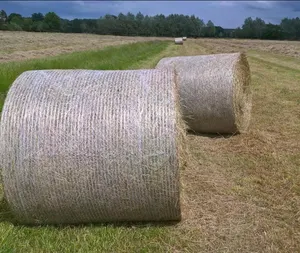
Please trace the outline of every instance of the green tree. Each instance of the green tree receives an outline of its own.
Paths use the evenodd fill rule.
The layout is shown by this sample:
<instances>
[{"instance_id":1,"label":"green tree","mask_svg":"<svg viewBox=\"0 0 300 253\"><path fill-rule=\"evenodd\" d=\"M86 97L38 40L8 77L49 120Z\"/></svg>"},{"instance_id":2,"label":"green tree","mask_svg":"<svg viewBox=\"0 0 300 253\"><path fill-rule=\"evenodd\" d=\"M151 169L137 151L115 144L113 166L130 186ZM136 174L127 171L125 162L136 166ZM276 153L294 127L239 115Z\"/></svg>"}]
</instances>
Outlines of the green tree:
<instances>
[{"instance_id":1,"label":"green tree","mask_svg":"<svg viewBox=\"0 0 300 253\"><path fill-rule=\"evenodd\" d=\"M12 19L16 18L14 19L22 19L22 16L20 14L16 13L12 13L8 16L7 21L8 22L10 23L12 20Z\"/></svg>"},{"instance_id":2,"label":"green tree","mask_svg":"<svg viewBox=\"0 0 300 253\"><path fill-rule=\"evenodd\" d=\"M280 26L281 25L275 25L270 23L265 26L265 27L262 34L262 39L266 39L275 40L283 39L284 37L283 31L282 30Z\"/></svg>"},{"instance_id":3,"label":"green tree","mask_svg":"<svg viewBox=\"0 0 300 253\"><path fill-rule=\"evenodd\" d=\"M16 23L12 22L8 25L8 30L15 31L22 31L22 27Z\"/></svg>"},{"instance_id":4,"label":"green tree","mask_svg":"<svg viewBox=\"0 0 300 253\"><path fill-rule=\"evenodd\" d=\"M266 25L264 21L260 18L256 18L253 22L254 36L254 38L260 39L261 38Z\"/></svg>"},{"instance_id":5,"label":"green tree","mask_svg":"<svg viewBox=\"0 0 300 253\"><path fill-rule=\"evenodd\" d=\"M31 31L32 29L33 22L31 18L24 18L22 26L22 29L25 31Z\"/></svg>"},{"instance_id":6,"label":"green tree","mask_svg":"<svg viewBox=\"0 0 300 253\"><path fill-rule=\"evenodd\" d=\"M125 34L125 30L122 29L124 28L120 26L120 22L116 16L107 14L103 17L98 19L96 25L96 33L101 34L108 34L119 35L123 35Z\"/></svg>"},{"instance_id":7,"label":"green tree","mask_svg":"<svg viewBox=\"0 0 300 253\"><path fill-rule=\"evenodd\" d=\"M206 25L207 31L207 33L206 33L208 37L214 37L216 32L215 26L214 25L212 21L210 20L209 20Z\"/></svg>"},{"instance_id":8,"label":"green tree","mask_svg":"<svg viewBox=\"0 0 300 253\"><path fill-rule=\"evenodd\" d=\"M232 32L232 37L235 38L244 38L244 30L239 27Z\"/></svg>"},{"instance_id":9,"label":"green tree","mask_svg":"<svg viewBox=\"0 0 300 253\"><path fill-rule=\"evenodd\" d=\"M140 12L138 12L136 16L136 23L137 35L143 35L144 25L144 15Z\"/></svg>"},{"instance_id":10,"label":"green tree","mask_svg":"<svg viewBox=\"0 0 300 253\"><path fill-rule=\"evenodd\" d=\"M198 32L197 36L195 37L203 37L205 33L205 24L203 20L198 18L196 18L197 23L196 24Z\"/></svg>"},{"instance_id":11,"label":"green tree","mask_svg":"<svg viewBox=\"0 0 300 253\"><path fill-rule=\"evenodd\" d=\"M202 36L203 29L205 25L203 21L204 20L199 19L199 18L192 15L189 19L189 24L188 24L190 28L189 32L190 33L185 35L191 37L192 37L196 38Z\"/></svg>"},{"instance_id":12,"label":"green tree","mask_svg":"<svg viewBox=\"0 0 300 253\"><path fill-rule=\"evenodd\" d=\"M284 18L281 22L280 26L284 35L284 38L289 39L295 40L296 39L300 39L300 20L297 16L297 18L291 18L293 19L285 18Z\"/></svg>"},{"instance_id":13,"label":"green tree","mask_svg":"<svg viewBox=\"0 0 300 253\"><path fill-rule=\"evenodd\" d=\"M8 30L7 21L7 15L5 11L3 10L1 10L0 13L0 29L3 30Z\"/></svg>"},{"instance_id":14,"label":"green tree","mask_svg":"<svg viewBox=\"0 0 300 253\"><path fill-rule=\"evenodd\" d=\"M51 31L56 32L60 31L60 18L56 13L52 12L48 12L45 16L44 21L45 24L47 25L48 29L47 31Z\"/></svg>"},{"instance_id":15,"label":"green tree","mask_svg":"<svg viewBox=\"0 0 300 253\"><path fill-rule=\"evenodd\" d=\"M31 29L33 31L37 32L41 32L46 31L46 27L45 26L46 24L41 21L35 21L37 22L33 22Z\"/></svg>"},{"instance_id":16,"label":"green tree","mask_svg":"<svg viewBox=\"0 0 300 253\"><path fill-rule=\"evenodd\" d=\"M11 13L8 18L9 22L8 29L9 27L9 30L17 31L21 31L23 30L24 20L22 16L18 14L13 13L15 14L12 15Z\"/></svg>"},{"instance_id":17,"label":"green tree","mask_svg":"<svg viewBox=\"0 0 300 253\"><path fill-rule=\"evenodd\" d=\"M291 39L292 37L293 39L293 35L295 31L293 31L293 27L292 22L290 19L286 18L282 19L282 20L280 25L284 34L285 38Z\"/></svg>"},{"instance_id":18,"label":"green tree","mask_svg":"<svg viewBox=\"0 0 300 253\"><path fill-rule=\"evenodd\" d=\"M243 32L243 36L247 38L253 38L254 36L254 28L253 21L251 17L247 17L249 18L246 18L242 27Z\"/></svg>"},{"instance_id":19,"label":"green tree","mask_svg":"<svg viewBox=\"0 0 300 253\"><path fill-rule=\"evenodd\" d=\"M82 22L80 25L80 29L81 33L87 33L88 31L88 27L86 23Z\"/></svg>"},{"instance_id":20,"label":"green tree","mask_svg":"<svg viewBox=\"0 0 300 253\"><path fill-rule=\"evenodd\" d=\"M7 17L8 19L6 12L3 10L1 10L0 13L0 23L6 23L7 21Z\"/></svg>"},{"instance_id":21,"label":"green tree","mask_svg":"<svg viewBox=\"0 0 300 253\"><path fill-rule=\"evenodd\" d=\"M74 19L72 22L72 32L75 33L81 33L81 28L82 30L81 24L82 24L80 19Z\"/></svg>"},{"instance_id":22,"label":"green tree","mask_svg":"<svg viewBox=\"0 0 300 253\"><path fill-rule=\"evenodd\" d=\"M31 17L23 17L17 13L11 13L8 17L4 10L0 10L0 30L20 30L41 32L45 31L56 32L61 32L90 33L135 36L164 36L173 37L177 36L200 37L217 37L271 39L283 39L296 40L300 39L300 18L286 18L282 19L281 24L277 25L271 23L267 24L260 18L246 18L241 28L231 29L225 29L220 26L215 26L210 19L206 25L202 19L193 15L189 16L176 14L171 14L167 16L160 14L153 16L144 15L140 12L135 15L129 12L125 16L122 12L117 16L108 14L98 19L76 19L72 20L62 19L54 12L48 12L45 16L40 12L31 14Z\"/></svg>"},{"instance_id":23,"label":"green tree","mask_svg":"<svg viewBox=\"0 0 300 253\"><path fill-rule=\"evenodd\" d=\"M125 23L128 31L128 35L130 36L134 36L137 35L137 24L135 19L135 15L129 12L128 12L126 16L126 20Z\"/></svg>"},{"instance_id":24,"label":"green tree","mask_svg":"<svg viewBox=\"0 0 300 253\"><path fill-rule=\"evenodd\" d=\"M61 19L60 31L64 33L71 33L72 31L72 21L70 21L66 19Z\"/></svg>"},{"instance_id":25,"label":"green tree","mask_svg":"<svg viewBox=\"0 0 300 253\"><path fill-rule=\"evenodd\" d=\"M220 37L221 38L225 36L225 32L223 28L219 26L215 26L215 33L216 37Z\"/></svg>"},{"instance_id":26,"label":"green tree","mask_svg":"<svg viewBox=\"0 0 300 253\"><path fill-rule=\"evenodd\" d=\"M10 20L10 24L14 23L15 24L16 24L21 27L22 25L23 27L24 20L21 16L21 19L19 16L15 16Z\"/></svg>"},{"instance_id":27,"label":"green tree","mask_svg":"<svg viewBox=\"0 0 300 253\"><path fill-rule=\"evenodd\" d=\"M254 38L258 39L262 37L263 30L265 29L265 23L262 19L258 18L257 17L254 21L251 17L247 17L249 18L246 18L242 27L243 31L243 36L246 38Z\"/></svg>"},{"instance_id":28,"label":"green tree","mask_svg":"<svg viewBox=\"0 0 300 253\"><path fill-rule=\"evenodd\" d=\"M33 13L31 17L32 21L35 22L43 21L44 19L44 15L41 13Z\"/></svg>"}]
</instances>

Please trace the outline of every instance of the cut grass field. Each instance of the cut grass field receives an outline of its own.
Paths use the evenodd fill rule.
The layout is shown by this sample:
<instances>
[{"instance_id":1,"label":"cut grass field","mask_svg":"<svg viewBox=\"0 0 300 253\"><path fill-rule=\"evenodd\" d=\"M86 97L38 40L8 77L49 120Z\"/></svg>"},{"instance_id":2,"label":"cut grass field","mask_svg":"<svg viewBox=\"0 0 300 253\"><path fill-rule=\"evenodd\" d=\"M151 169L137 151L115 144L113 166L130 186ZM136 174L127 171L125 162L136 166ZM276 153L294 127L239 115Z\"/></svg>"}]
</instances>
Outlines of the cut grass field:
<instances>
[{"instance_id":1,"label":"cut grass field","mask_svg":"<svg viewBox=\"0 0 300 253\"><path fill-rule=\"evenodd\" d=\"M71 227L29 227L13 225L11 215L3 200L0 205L0 252L300 252L300 112L300 88L299 84L300 72L300 60L282 53L250 48L239 48L234 40L228 40L217 48L210 40L189 40L182 46L176 46L169 42L136 44L97 52L94 59L90 59L91 53L85 52L41 60L37 60L19 63L7 63L0 66L0 87L2 92L6 92L10 83L17 74L27 69L38 68L60 68L125 69L154 67L160 58L167 56L182 55L190 55L228 52L236 47L236 51L242 50L247 52L252 74L253 106L250 133L234 136L202 135L188 135L188 142L192 159L187 168L181 173L182 187L182 199L183 221L177 224L148 224L94 225ZM265 49L266 42L260 42Z\"/></svg>"},{"instance_id":2,"label":"cut grass field","mask_svg":"<svg viewBox=\"0 0 300 253\"><path fill-rule=\"evenodd\" d=\"M83 51L93 49L102 49L108 46L114 46L127 44L131 43L158 40L154 37L136 37L116 36L106 35L84 34L54 33L22 32L4 31L0 31L0 36L1 40L0 47L0 62L20 61L23 60L47 57L79 51ZM167 38L160 38L160 40L164 40Z\"/></svg>"},{"instance_id":3,"label":"cut grass field","mask_svg":"<svg viewBox=\"0 0 300 253\"><path fill-rule=\"evenodd\" d=\"M269 52L282 55L295 57L296 58L300 58L300 41L284 41L264 40L260 40L238 39L210 39L206 38L201 40L201 44L205 44L211 51L216 52L220 51L221 52L234 52L238 50L248 51L251 50L258 50L261 52Z\"/></svg>"}]
</instances>

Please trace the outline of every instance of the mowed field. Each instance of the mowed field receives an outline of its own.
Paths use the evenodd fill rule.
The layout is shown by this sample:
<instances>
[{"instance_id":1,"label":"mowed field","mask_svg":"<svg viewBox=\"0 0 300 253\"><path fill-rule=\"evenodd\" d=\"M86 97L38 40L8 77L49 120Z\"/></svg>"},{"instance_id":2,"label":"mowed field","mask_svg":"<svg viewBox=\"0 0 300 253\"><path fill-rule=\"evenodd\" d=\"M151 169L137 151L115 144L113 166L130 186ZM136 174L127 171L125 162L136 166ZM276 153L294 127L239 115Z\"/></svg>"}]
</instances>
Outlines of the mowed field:
<instances>
[{"instance_id":1,"label":"mowed field","mask_svg":"<svg viewBox=\"0 0 300 253\"><path fill-rule=\"evenodd\" d=\"M44 33L14 32L0 31L0 62L18 61L23 60L47 57L78 51L81 51L95 49L101 49L108 46L120 45L138 42L157 40L157 38L151 37L147 38L141 37L112 36L106 35L103 36L90 34L66 34ZM166 38L162 38L164 41Z\"/></svg>"},{"instance_id":2,"label":"mowed field","mask_svg":"<svg viewBox=\"0 0 300 253\"><path fill-rule=\"evenodd\" d=\"M176 224L104 224L81 226L53 227L55 226L30 227L13 225L13 219L3 199L0 205L0 252L300 252L300 68L300 61L298 53L300 42L293 42L209 39L188 39L183 46L175 46L172 39L164 41L144 42L105 48L96 52L86 51L39 59L18 62L0 63L0 91L4 94L15 77L27 69L60 68L115 69L153 68L162 57L180 55L191 55L242 51L247 53L252 75L253 108L249 133L232 136L210 135L188 135L188 144L190 152L190 160L187 167L181 172L183 221ZM25 33L12 33L10 45L19 40ZM82 35L70 35L70 47L77 51L74 37ZM0 48L0 52L4 51L12 55L17 51ZM52 36L58 40L66 35L54 34ZM35 50L34 48L28 49L25 45L22 52ZM44 56L41 51L40 57L48 56L46 51ZM84 40L88 43L88 35ZM31 34L32 39L37 35Z\"/></svg>"}]
</instances>

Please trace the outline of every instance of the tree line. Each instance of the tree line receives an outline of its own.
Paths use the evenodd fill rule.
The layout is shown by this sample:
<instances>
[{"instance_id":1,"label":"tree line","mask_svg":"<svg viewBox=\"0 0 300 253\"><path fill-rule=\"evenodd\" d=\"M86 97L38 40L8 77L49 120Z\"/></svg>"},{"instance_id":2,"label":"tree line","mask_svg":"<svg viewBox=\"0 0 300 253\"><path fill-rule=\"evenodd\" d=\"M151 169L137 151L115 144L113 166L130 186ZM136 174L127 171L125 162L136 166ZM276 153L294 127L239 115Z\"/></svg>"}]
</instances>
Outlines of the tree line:
<instances>
[{"instance_id":1,"label":"tree line","mask_svg":"<svg viewBox=\"0 0 300 253\"><path fill-rule=\"evenodd\" d=\"M135 15L131 13L115 15L106 15L97 19L79 19L69 20L60 18L55 12L49 12L45 15L41 13L34 13L29 17L24 17L17 13L12 13L8 15L4 10L0 10L0 30L23 31L46 32L81 33L89 33L105 35L142 36L171 37L184 36L197 38L202 37L237 38L266 39L279 39L296 40L300 39L300 18L284 18L279 25L275 24L267 23L260 18L252 19L251 17L246 18L242 26L235 29L226 29L216 25L210 20L206 23L201 19L192 14L191 16L185 15L173 14L166 16L161 14L154 16L144 15L140 12Z\"/></svg>"}]
</instances>

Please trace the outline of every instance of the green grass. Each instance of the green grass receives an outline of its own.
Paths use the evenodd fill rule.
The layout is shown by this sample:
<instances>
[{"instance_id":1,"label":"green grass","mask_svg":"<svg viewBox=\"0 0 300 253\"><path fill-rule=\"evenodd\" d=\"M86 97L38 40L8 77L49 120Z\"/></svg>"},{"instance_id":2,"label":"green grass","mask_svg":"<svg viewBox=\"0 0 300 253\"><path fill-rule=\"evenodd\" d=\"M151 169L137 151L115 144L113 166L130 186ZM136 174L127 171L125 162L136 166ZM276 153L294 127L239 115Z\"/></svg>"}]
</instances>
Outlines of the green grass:
<instances>
[{"instance_id":1,"label":"green grass","mask_svg":"<svg viewBox=\"0 0 300 253\"><path fill-rule=\"evenodd\" d=\"M149 252L166 251L166 247L163 242L169 239L165 228L139 227L134 228L128 227L113 227L112 225L72 227L59 228L53 227L16 227L10 224L0 224L0 230L2 234L0 241L0 251L3 252Z\"/></svg>"},{"instance_id":2,"label":"green grass","mask_svg":"<svg viewBox=\"0 0 300 253\"><path fill-rule=\"evenodd\" d=\"M95 51L76 52L71 54L58 56L45 59L31 60L20 62L13 62L0 64L0 111L2 108L5 96L10 86L19 75L25 71L30 70L53 69L81 69L104 70L120 70L129 69L133 66L138 66L138 64L158 54L166 49L170 43L161 41L153 41L151 42L135 43L127 45L115 47L109 47L103 50Z\"/></svg>"}]
</instances>

